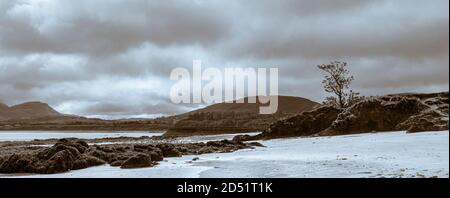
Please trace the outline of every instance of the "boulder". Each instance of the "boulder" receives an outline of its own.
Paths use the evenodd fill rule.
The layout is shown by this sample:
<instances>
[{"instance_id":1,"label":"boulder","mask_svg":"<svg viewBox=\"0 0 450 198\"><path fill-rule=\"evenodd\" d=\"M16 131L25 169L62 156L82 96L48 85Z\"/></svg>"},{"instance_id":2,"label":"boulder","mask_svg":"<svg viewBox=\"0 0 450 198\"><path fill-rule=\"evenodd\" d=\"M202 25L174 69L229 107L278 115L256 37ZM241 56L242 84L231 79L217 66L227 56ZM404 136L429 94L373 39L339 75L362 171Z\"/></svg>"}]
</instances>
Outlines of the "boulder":
<instances>
[{"instance_id":1,"label":"boulder","mask_svg":"<svg viewBox=\"0 0 450 198\"><path fill-rule=\"evenodd\" d=\"M182 155L173 144L163 143L161 144L157 144L156 147L160 149L163 155L163 157L180 157Z\"/></svg>"},{"instance_id":2,"label":"boulder","mask_svg":"<svg viewBox=\"0 0 450 198\"><path fill-rule=\"evenodd\" d=\"M135 168L150 167L154 165L154 164L151 159L151 157L145 154L138 154L128 159L122 163L121 168Z\"/></svg>"},{"instance_id":3,"label":"boulder","mask_svg":"<svg viewBox=\"0 0 450 198\"><path fill-rule=\"evenodd\" d=\"M217 151L216 147L210 146L204 146L206 147L202 147L196 152L199 154L212 153Z\"/></svg>"},{"instance_id":4,"label":"boulder","mask_svg":"<svg viewBox=\"0 0 450 198\"><path fill-rule=\"evenodd\" d=\"M259 135L250 136L252 135L237 135L231 140L238 142L252 141L261 139L261 134L257 134Z\"/></svg>"},{"instance_id":5,"label":"boulder","mask_svg":"<svg viewBox=\"0 0 450 198\"><path fill-rule=\"evenodd\" d=\"M163 160L163 156L161 152L154 151L150 151L146 153L151 157L152 162L153 161L161 161Z\"/></svg>"},{"instance_id":6,"label":"boulder","mask_svg":"<svg viewBox=\"0 0 450 198\"><path fill-rule=\"evenodd\" d=\"M80 155L78 159L74 162L72 169L75 170L82 169L94 166L102 165L106 163L106 162L96 157L84 154L82 155Z\"/></svg>"},{"instance_id":7,"label":"boulder","mask_svg":"<svg viewBox=\"0 0 450 198\"><path fill-rule=\"evenodd\" d=\"M29 155L23 155L13 154L11 155L5 159L3 161L0 165L0 172L5 173L21 173L30 172L28 171L33 169L30 167L32 163Z\"/></svg>"},{"instance_id":8,"label":"boulder","mask_svg":"<svg viewBox=\"0 0 450 198\"><path fill-rule=\"evenodd\" d=\"M45 173L49 174L50 173L58 173L67 171L72 169L74 164L75 158L75 157L70 151L66 150L61 150L52 156L49 160L45 162L47 164L47 169Z\"/></svg>"},{"instance_id":9,"label":"boulder","mask_svg":"<svg viewBox=\"0 0 450 198\"><path fill-rule=\"evenodd\" d=\"M248 145L258 147L266 147L264 145L258 142L249 142Z\"/></svg>"},{"instance_id":10,"label":"boulder","mask_svg":"<svg viewBox=\"0 0 450 198\"><path fill-rule=\"evenodd\" d=\"M115 154L111 153L107 153L101 150L94 150L88 154L91 155L100 159L109 163L110 163L114 160L115 156Z\"/></svg>"}]
</instances>

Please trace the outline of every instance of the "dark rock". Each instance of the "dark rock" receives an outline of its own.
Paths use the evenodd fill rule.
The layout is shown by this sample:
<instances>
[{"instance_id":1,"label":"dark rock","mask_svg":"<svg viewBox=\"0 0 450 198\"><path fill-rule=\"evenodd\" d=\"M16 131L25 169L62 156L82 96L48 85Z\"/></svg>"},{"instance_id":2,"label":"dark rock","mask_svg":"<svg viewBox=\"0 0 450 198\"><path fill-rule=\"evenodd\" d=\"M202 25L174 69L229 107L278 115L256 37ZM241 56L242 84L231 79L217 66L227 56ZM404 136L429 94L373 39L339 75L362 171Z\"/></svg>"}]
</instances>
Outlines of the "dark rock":
<instances>
[{"instance_id":1,"label":"dark rock","mask_svg":"<svg viewBox=\"0 0 450 198\"><path fill-rule=\"evenodd\" d=\"M121 168L135 168L150 167L154 165L154 164L151 159L151 157L145 154L138 154L134 156L123 162L123 163L121 166Z\"/></svg>"},{"instance_id":2,"label":"dark rock","mask_svg":"<svg viewBox=\"0 0 450 198\"><path fill-rule=\"evenodd\" d=\"M12 154L12 155L7 158L8 159L3 160L3 163L0 164L0 172L5 173L21 173L28 172L30 164L31 164L29 157L30 156L23 156L16 154Z\"/></svg>"},{"instance_id":3,"label":"dark rock","mask_svg":"<svg viewBox=\"0 0 450 198\"><path fill-rule=\"evenodd\" d=\"M180 157L182 155L173 144L172 144L165 143L156 145L162 152L163 156L166 157Z\"/></svg>"},{"instance_id":4,"label":"dark rock","mask_svg":"<svg viewBox=\"0 0 450 198\"><path fill-rule=\"evenodd\" d=\"M67 151L71 153L72 155L76 156L80 155L80 152L74 147L63 144L62 144L58 142L53 146L42 151L38 153L38 158L40 159L47 160L54 156L57 153L61 151Z\"/></svg>"},{"instance_id":5,"label":"dark rock","mask_svg":"<svg viewBox=\"0 0 450 198\"><path fill-rule=\"evenodd\" d=\"M0 167L0 172L10 173L17 172L50 173L55 173L64 172L76 168L84 168L101 163L82 154L87 148L85 142L78 141L76 142L70 141L66 139L61 139L56 144L49 148L45 148L37 150L25 151L19 154L15 154L4 160Z\"/></svg>"},{"instance_id":6,"label":"dark rock","mask_svg":"<svg viewBox=\"0 0 450 198\"><path fill-rule=\"evenodd\" d=\"M72 169L74 163L74 159L75 157L70 151L66 150L61 150L54 155L46 162L48 165L46 172L47 173L55 173L64 172Z\"/></svg>"},{"instance_id":7,"label":"dark rock","mask_svg":"<svg viewBox=\"0 0 450 198\"><path fill-rule=\"evenodd\" d=\"M412 116L405 121L397 125L397 130L406 130L410 133L426 131L437 131L448 130L448 117L446 117L442 115L442 111L434 110L429 110L418 115Z\"/></svg>"},{"instance_id":8,"label":"dark rock","mask_svg":"<svg viewBox=\"0 0 450 198\"><path fill-rule=\"evenodd\" d=\"M76 144L80 145L81 147L88 148L89 146L86 142L78 140L77 142L76 140Z\"/></svg>"},{"instance_id":9,"label":"dark rock","mask_svg":"<svg viewBox=\"0 0 450 198\"><path fill-rule=\"evenodd\" d=\"M106 153L112 153L116 151L111 148L106 146L102 146L104 147L97 147L97 151L98 150L102 151Z\"/></svg>"},{"instance_id":10,"label":"dark rock","mask_svg":"<svg viewBox=\"0 0 450 198\"><path fill-rule=\"evenodd\" d=\"M336 119L340 111L332 106L323 106L308 112L304 112L298 115L285 119L283 119L272 124L268 129L264 131L261 135L263 139L270 139L282 137L307 136L315 134L328 128Z\"/></svg>"},{"instance_id":11,"label":"dark rock","mask_svg":"<svg viewBox=\"0 0 450 198\"><path fill-rule=\"evenodd\" d=\"M360 102L349 108L338 116L335 122L322 134L329 135L344 134L377 131L384 131L407 130L411 132L430 131L448 130L448 94L438 93L436 94L416 94L390 95L377 98L371 98Z\"/></svg>"},{"instance_id":12,"label":"dark rock","mask_svg":"<svg viewBox=\"0 0 450 198\"><path fill-rule=\"evenodd\" d=\"M251 146L262 147L266 147L264 145L258 142L248 142L250 143L246 143Z\"/></svg>"},{"instance_id":13,"label":"dark rock","mask_svg":"<svg viewBox=\"0 0 450 198\"><path fill-rule=\"evenodd\" d=\"M100 145L90 146L85 142L74 139L61 139L52 146L48 148L32 147L18 147L13 144L9 147L7 151L0 152L0 173L39 173L44 174L65 172L65 171L81 169L108 163L112 166L121 166L121 168L130 168L149 167L154 165L165 157L176 157L185 154L192 154L218 152L231 152L239 149L252 147L249 144L245 144L239 141L224 140L205 143L176 144L164 143L155 145L151 144L133 145L134 144ZM12 153L7 156L6 153Z\"/></svg>"},{"instance_id":14,"label":"dark rock","mask_svg":"<svg viewBox=\"0 0 450 198\"><path fill-rule=\"evenodd\" d=\"M216 152L216 151L215 147L210 146L206 146L201 148L197 151L198 153L199 154L211 153Z\"/></svg>"},{"instance_id":15,"label":"dark rock","mask_svg":"<svg viewBox=\"0 0 450 198\"><path fill-rule=\"evenodd\" d=\"M191 149L187 147L183 146L178 146L177 149L180 153L190 153Z\"/></svg>"},{"instance_id":16,"label":"dark rock","mask_svg":"<svg viewBox=\"0 0 450 198\"><path fill-rule=\"evenodd\" d=\"M66 147L72 147L76 149L77 149L78 152L83 153L89 148L89 146L86 142L78 140L76 141L70 141L67 139L61 139L54 145L57 146L62 145Z\"/></svg>"},{"instance_id":17,"label":"dark rock","mask_svg":"<svg viewBox=\"0 0 450 198\"><path fill-rule=\"evenodd\" d=\"M47 174L52 173L58 173L68 171L74 169L80 169L102 164L106 163L105 162L91 155L83 154L89 147L84 141L71 141L67 139L61 139L56 144L49 148L45 148L34 151L30 151L12 156L1 165L0 172L24 172L43 173Z\"/></svg>"},{"instance_id":18,"label":"dark rock","mask_svg":"<svg viewBox=\"0 0 450 198\"><path fill-rule=\"evenodd\" d=\"M120 147L115 147L115 151L118 152L125 152L126 151L125 147L124 147L118 146Z\"/></svg>"},{"instance_id":19,"label":"dark rock","mask_svg":"<svg viewBox=\"0 0 450 198\"><path fill-rule=\"evenodd\" d=\"M134 151L141 152L151 151L159 148L152 146L154 145L144 144L136 144L138 145L134 145L133 148Z\"/></svg>"},{"instance_id":20,"label":"dark rock","mask_svg":"<svg viewBox=\"0 0 450 198\"><path fill-rule=\"evenodd\" d=\"M400 94L366 98L347 108L340 111L334 107L324 106L311 111L302 113L273 123L270 127L261 134L263 139L267 139L298 136L338 135L371 132L406 130L410 132L433 131L448 130L449 107L449 103L448 91L443 93L425 94ZM250 140L257 137L240 136L235 138L237 140Z\"/></svg>"},{"instance_id":21,"label":"dark rock","mask_svg":"<svg viewBox=\"0 0 450 198\"><path fill-rule=\"evenodd\" d=\"M151 151L146 153L151 157L152 162L153 161L161 161L163 160L163 156L161 152Z\"/></svg>"},{"instance_id":22,"label":"dark rock","mask_svg":"<svg viewBox=\"0 0 450 198\"><path fill-rule=\"evenodd\" d=\"M95 150L90 153L90 155L91 155L100 159L109 163L114 159L114 155L112 154L110 154L100 150Z\"/></svg>"},{"instance_id":23,"label":"dark rock","mask_svg":"<svg viewBox=\"0 0 450 198\"><path fill-rule=\"evenodd\" d=\"M72 169L75 170L87 168L89 167L101 165L106 163L106 162L96 157L88 155L82 154L84 155L79 156L79 157L74 163Z\"/></svg>"},{"instance_id":24,"label":"dark rock","mask_svg":"<svg viewBox=\"0 0 450 198\"><path fill-rule=\"evenodd\" d=\"M254 136L246 135L237 135L231 140L238 142L250 141L259 140L262 138L261 134L259 134Z\"/></svg>"},{"instance_id":25,"label":"dark rock","mask_svg":"<svg viewBox=\"0 0 450 198\"><path fill-rule=\"evenodd\" d=\"M418 98L396 97L383 97L381 98L372 98L359 102L338 115L338 118L335 120L327 131L330 135L344 134L365 132L378 131L391 131L396 130L398 124L403 122L409 118L409 117L419 113L427 108Z\"/></svg>"},{"instance_id":26,"label":"dark rock","mask_svg":"<svg viewBox=\"0 0 450 198\"><path fill-rule=\"evenodd\" d=\"M122 166L122 165L124 161L120 160L115 160L117 161L112 161L114 162L110 163L110 165L115 167L118 166Z\"/></svg>"}]
</instances>

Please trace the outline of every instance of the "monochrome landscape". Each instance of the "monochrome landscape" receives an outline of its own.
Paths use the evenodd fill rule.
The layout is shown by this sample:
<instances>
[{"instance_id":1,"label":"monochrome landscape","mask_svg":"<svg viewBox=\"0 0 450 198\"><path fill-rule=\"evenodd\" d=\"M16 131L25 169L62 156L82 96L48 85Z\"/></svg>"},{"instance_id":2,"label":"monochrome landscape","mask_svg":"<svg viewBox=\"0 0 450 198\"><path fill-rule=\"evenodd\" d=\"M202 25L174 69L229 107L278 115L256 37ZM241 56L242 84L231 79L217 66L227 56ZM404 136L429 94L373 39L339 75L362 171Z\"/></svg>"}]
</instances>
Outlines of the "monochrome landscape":
<instances>
[{"instance_id":1,"label":"monochrome landscape","mask_svg":"<svg viewBox=\"0 0 450 198\"><path fill-rule=\"evenodd\" d=\"M300 0L273 1L269 0L229 1L181 0L157 1L126 1L86 0L74 1L34 0L6 0L0 2L0 178L342 178L449 178L449 2L445 0L400 0L396 1L322 0L318 1Z\"/></svg>"}]
</instances>

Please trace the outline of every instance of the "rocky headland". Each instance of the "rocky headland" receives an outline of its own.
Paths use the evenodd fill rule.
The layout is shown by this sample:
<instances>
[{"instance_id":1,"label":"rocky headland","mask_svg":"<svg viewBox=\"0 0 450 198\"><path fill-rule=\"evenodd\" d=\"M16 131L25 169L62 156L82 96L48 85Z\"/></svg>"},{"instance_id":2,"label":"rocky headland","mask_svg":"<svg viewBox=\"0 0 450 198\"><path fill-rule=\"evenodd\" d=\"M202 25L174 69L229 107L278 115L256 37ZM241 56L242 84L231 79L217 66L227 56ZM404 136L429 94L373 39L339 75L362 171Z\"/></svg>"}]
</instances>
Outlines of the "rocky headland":
<instances>
[{"instance_id":1,"label":"rocky headland","mask_svg":"<svg viewBox=\"0 0 450 198\"><path fill-rule=\"evenodd\" d=\"M370 132L397 131L419 132L426 131L435 131L448 130L449 114L449 92L440 92L442 93L420 94L397 94L375 97L369 97L345 109L338 109L332 106L322 106L310 111L304 112L294 116L274 122L262 134L255 136L237 136L234 140L246 140L267 139L302 136L320 136L339 135Z\"/></svg>"}]
</instances>

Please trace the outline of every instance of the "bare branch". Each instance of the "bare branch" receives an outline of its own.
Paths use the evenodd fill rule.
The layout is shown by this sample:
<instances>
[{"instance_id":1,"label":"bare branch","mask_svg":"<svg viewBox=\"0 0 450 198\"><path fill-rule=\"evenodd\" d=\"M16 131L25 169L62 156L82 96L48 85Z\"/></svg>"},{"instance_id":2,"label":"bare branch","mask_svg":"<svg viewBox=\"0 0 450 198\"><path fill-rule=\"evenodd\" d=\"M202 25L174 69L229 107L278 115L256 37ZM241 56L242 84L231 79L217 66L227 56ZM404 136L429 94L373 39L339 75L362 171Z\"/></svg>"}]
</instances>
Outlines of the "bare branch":
<instances>
[{"instance_id":1,"label":"bare branch","mask_svg":"<svg viewBox=\"0 0 450 198\"><path fill-rule=\"evenodd\" d=\"M347 63L345 62L334 61L329 64L324 64L316 66L328 74L322 82L324 86L325 91L336 95L336 97L327 97L324 103L334 103L338 108L342 109L354 103L352 102L358 98L359 98L359 93L354 92L350 90L348 94L346 90L350 87L351 82L354 80L354 76L349 76L349 72L347 69Z\"/></svg>"}]
</instances>

